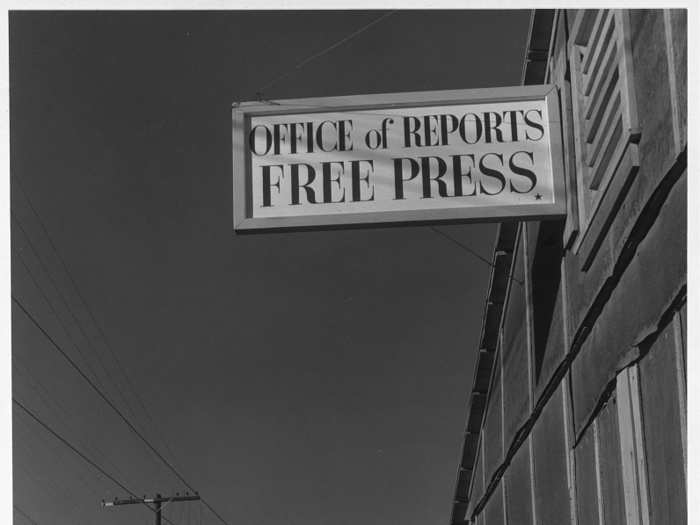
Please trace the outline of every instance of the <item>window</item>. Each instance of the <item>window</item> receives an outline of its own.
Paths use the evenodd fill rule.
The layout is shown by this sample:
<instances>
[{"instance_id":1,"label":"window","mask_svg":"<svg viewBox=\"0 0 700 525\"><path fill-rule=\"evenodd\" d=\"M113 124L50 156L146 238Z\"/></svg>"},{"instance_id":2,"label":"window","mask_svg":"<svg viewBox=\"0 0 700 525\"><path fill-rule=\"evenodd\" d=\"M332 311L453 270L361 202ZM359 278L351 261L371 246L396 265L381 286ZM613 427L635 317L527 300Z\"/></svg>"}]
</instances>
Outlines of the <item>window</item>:
<instances>
[{"instance_id":1,"label":"window","mask_svg":"<svg viewBox=\"0 0 700 525\"><path fill-rule=\"evenodd\" d=\"M636 172L639 164L636 144L640 138L632 76L632 63L628 14L625 10L578 10L575 15L568 44L569 52L573 114L573 130L576 161L575 166L580 233L574 245L574 250L583 252L583 270L587 269L608 227L612 216Z\"/></svg>"}]
</instances>

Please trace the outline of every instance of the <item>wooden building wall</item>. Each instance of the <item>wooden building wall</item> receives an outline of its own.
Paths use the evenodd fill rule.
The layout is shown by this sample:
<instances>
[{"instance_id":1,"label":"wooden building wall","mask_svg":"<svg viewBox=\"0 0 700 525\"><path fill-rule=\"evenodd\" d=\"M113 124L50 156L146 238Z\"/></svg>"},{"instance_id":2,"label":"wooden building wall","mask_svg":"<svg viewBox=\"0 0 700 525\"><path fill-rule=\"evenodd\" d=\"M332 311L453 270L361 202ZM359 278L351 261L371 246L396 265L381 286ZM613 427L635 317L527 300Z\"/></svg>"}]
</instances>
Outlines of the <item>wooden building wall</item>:
<instances>
[{"instance_id":1,"label":"wooden building wall","mask_svg":"<svg viewBox=\"0 0 700 525\"><path fill-rule=\"evenodd\" d=\"M507 261L493 271L491 297L503 297L503 305L485 323L479 382L489 373L489 389L474 392L452 517L453 525L468 522L483 525L639 524L670 525L686 521L686 194L687 103L686 92L686 13L682 10L563 10L535 12L524 83L556 83L560 94L568 201L567 221L502 225L493 260Z\"/></svg>"}]
</instances>

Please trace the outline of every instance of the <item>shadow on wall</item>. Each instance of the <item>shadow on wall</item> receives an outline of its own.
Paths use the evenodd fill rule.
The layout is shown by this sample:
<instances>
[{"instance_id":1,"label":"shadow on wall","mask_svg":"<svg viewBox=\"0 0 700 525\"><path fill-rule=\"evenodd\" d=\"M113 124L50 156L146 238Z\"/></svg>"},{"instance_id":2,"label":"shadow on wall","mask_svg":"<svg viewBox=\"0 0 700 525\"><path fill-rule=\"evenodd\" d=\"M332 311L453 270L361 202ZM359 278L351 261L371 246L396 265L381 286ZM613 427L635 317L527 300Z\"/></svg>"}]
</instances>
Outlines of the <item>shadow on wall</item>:
<instances>
[{"instance_id":1,"label":"shadow on wall","mask_svg":"<svg viewBox=\"0 0 700 525\"><path fill-rule=\"evenodd\" d=\"M563 241L564 221L545 221L540 224L537 234L537 241L531 271L534 343L534 359L535 385L539 382L552 324L555 319L560 319L554 313L561 282L561 261L564 252Z\"/></svg>"}]
</instances>

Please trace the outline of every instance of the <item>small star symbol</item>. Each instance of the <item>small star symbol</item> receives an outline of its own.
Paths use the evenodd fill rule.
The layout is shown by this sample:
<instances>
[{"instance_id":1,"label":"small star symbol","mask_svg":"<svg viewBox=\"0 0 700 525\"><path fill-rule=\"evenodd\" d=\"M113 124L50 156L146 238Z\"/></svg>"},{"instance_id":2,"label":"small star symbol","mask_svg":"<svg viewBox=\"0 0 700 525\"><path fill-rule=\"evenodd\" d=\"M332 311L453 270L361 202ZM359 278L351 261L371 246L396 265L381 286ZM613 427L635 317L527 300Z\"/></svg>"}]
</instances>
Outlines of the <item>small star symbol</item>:
<instances>
[{"instance_id":1,"label":"small star symbol","mask_svg":"<svg viewBox=\"0 0 700 525\"><path fill-rule=\"evenodd\" d=\"M542 195L539 193L538 192L535 196L536 201L537 200L541 200L542 199Z\"/></svg>"}]
</instances>

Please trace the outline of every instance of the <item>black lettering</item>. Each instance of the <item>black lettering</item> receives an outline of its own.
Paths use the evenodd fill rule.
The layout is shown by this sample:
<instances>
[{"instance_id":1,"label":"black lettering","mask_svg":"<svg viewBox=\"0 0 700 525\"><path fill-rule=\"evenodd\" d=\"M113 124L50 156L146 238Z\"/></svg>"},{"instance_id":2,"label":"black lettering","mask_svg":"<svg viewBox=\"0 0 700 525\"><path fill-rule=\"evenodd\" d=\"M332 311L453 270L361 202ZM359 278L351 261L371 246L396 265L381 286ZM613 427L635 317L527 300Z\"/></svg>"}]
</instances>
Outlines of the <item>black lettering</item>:
<instances>
[{"instance_id":1,"label":"black lettering","mask_svg":"<svg viewBox=\"0 0 700 525\"><path fill-rule=\"evenodd\" d=\"M449 141L449 135L458 129L459 121L456 116L449 114L440 115L441 139L441 145L448 145ZM448 129L448 121L450 125Z\"/></svg>"},{"instance_id":2,"label":"black lettering","mask_svg":"<svg viewBox=\"0 0 700 525\"><path fill-rule=\"evenodd\" d=\"M439 145L438 128L437 130L438 118L436 115L427 115L423 117L424 123L424 130L425 146L435 146ZM434 118L434 122L435 121L433 126L431 126L431 122ZM435 138L435 142L433 144L432 139Z\"/></svg>"},{"instance_id":3,"label":"black lettering","mask_svg":"<svg viewBox=\"0 0 700 525\"><path fill-rule=\"evenodd\" d=\"M452 155L453 162L454 192L455 196L465 196L463 192L463 185L462 178L466 178L470 184L474 184L472 193L466 195L467 196L474 196L477 192L476 184L473 183L471 170L475 165L475 159L473 154L468 154L464 155ZM464 173L462 171L462 156L471 159L472 166Z\"/></svg>"},{"instance_id":4,"label":"black lettering","mask_svg":"<svg viewBox=\"0 0 700 525\"><path fill-rule=\"evenodd\" d=\"M269 151L271 147L272 143L272 136L270 130L266 126L262 125L258 125L253 127L250 133L249 138L249 145L251 150L255 155L259 156L266 155ZM265 150L261 153L256 150L256 130L259 128L263 128L265 131Z\"/></svg>"},{"instance_id":5,"label":"black lettering","mask_svg":"<svg viewBox=\"0 0 700 525\"><path fill-rule=\"evenodd\" d=\"M503 114L509 116L508 120L510 125L511 135L511 142L518 142L518 125L517 120L518 116L518 112L514 110L513 110L503 112L505 113Z\"/></svg>"},{"instance_id":6,"label":"black lettering","mask_svg":"<svg viewBox=\"0 0 700 525\"><path fill-rule=\"evenodd\" d=\"M484 175L500 181L500 188L498 191L492 192L487 191L482 182L479 183L480 193L488 195L497 195L501 193L505 187L506 181L504 175L499 171L485 165L485 159L490 156L493 156L499 159L502 167L503 163L503 158L501 154L491 153L487 153L480 158L479 165L479 169Z\"/></svg>"},{"instance_id":7,"label":"black lettering","mask_svg":"<svg viewBox=\"0 0 700 525\"><path fill-rule=\"evenodd\" d=\"M343 188L340 200L334 201L332 199L332 189L333 191L332 183L336 183L341 188L340 177L344 170L344 165L342 161L331 161L327 162L322 162L323 203L336 203L345 201L345 189ZM340 168L337 173L338 177L336 178L332 178L332 171L331 169L334 164L339 166Z\"/></svg>"},{"instance_id":8,"label":"black lettering","mask_svg":"<svg viewBox=\"0 0 700 525\"><path fill-rule=\"evenodd\" d=\"M365 138L365 142L368 148L373 150L378 148L381 143L381 134L379 130L373 129L366 134ZM373 146L372 137L376 138L376 142Z\"/></svg>"},{"instance_id":9,"label":"black lettering","mask_svg":"<svg viewBox=\"0 0 700 525\"><path fill-rule=\"evenodd\" d=\"M418 162L411 158L394 158L394 165L395 189L395 200L400 200L404 199L404 195L403 184L405 181L409 181L415 178L418 174L420 170L420 166ZM411 171L411 175L407 178L403 178L403 161L407 161L410 163Z\"/></svg>"},{"instance_id":10,"label":"black lettering","mask_svg":"<svg viewBox=\"0 0 700 525\"><path fill-rule=\"evenodd\" d=\"M420 135L418 134L418 130L420 127L420 121L417 117L411 116L403 117L404 139L404 147L411 147L411 136L412 134L415 140L415 145L420 147L422 145ZM410 122L414 123L415 127L411 130Z\"/></svg>"},{"instance_id":11,"label":"black lettering","mask_svg":"<svg viewBox=\"0 0 700 525\"><path fill-rule=\"evenodd\" d=\"M293 154L297 154L297 142L302 140L302 137L298 134L297 130L297 126L303 126L303 124L291 123L289 125L290 153Z\"/></svg>"},{"instance_id":12,"label":"black lettering","mask_svg":"<svg viewBox=\"0 0 700 525\"><path fill-rule=\"evenodd\" d=\"M523 113L524 119L527 125L540 131L540 135L537 137L531 137L526 129L526 139L533 141L537 141L541 139L544 135L544 129L542 123L542 114L540 110L535 110L533 109ZM533 112L539 116L540 123L534 121L529 118L530 113L534 113Z\"/></svg>"},{"instance_id":13,"label":"black lettering","mask_svg":"<svg viewBox=\"0 0 700 525\"><path fill-rule=\"evenodd\" d=\"M264 165L262 168L262 201L263 199L262 207L271 207L271 187L273 186L277 188L278 194L280 190L280 182L284 175L283 165ZM279 168L282 173L278 179L273 184L271 181L271 168Z\"/></svg>"},{"instance_id":14,"label":"black lettering","mask_svg":"<svg viewBox=\"0 0 700 525\"><path fill-rule=\"evenodd\" d=\"M286 141L286 136L281 134L281 130L284 130L286 133L286 124L276 124L273 126L274 148L274 154L276 155L280 154L281 149L280 147L281 143Z\"/></svg>"},{"instance_id":15,"label":"black lettering","mask_svg":"<svg viewBox=\"0 0 700 525\"><path fill-rule=\"evenodd\" d=\"M320 123L317 129L316 134L316 141L318 146L320 150L326 152L330 152L336 150L338 145L336 141L329 149L324 148L323 135L323 131L324 125L329 124L336 130L336 123L331 121L325 121Z\"/></svg>"},{"instance_id":16,"label":"black lettering","mask_svg":"<svg viewBox=\"0 0 700 525\"><path fill-rule=\"evenodd\" d=\"M521 194L530 192L536 185L537 181L536 174L531 170L515 164L514 162L516 155L523 154L530 158L530 164L534 166L534 158L532 152L522 151L517 151L510 156L509 163L509 167L514 174L527 178L530 182L530 187L525 190L520 190L515 187L512 181L510 181L510 191L516 193Z\"/></svg>"},{"instance_id":17,"label":"black lettering","mask_svg":"<svg viewBox=\"0 0 700 525\"><path fill-rule=\"evenodd\" d=\"M307 122L306 125L307 150L308 153L313 153L314 151L313 122Z\"/></svg>"},{"instance_id":18,"label":"black lettering","mask_svg":"<svg viewBox=\"0 0 700 525\"><path fill-rule=\"evenodd\" d=\"M291 204L296 205L300 204L300 190L302 187L305 191L308 203L314 204L316 203L314 190L308 186L315 180L315 171L313 167L304 163L290 164L291 178ZM307 182L300 185L299 176L299 166L304 166L307 171Z\"/></svg>"},{"instance_id":19,"label":"black lettering","mask_svg":"<svg viewBox=\"0 0 700 525\"><path fill-rule=\"evenodd\" d=\"M426 157L421 157L423 189L423 198L431 198L431 181L435 181L438 186L438 193L440 197L448 197L446 183L441 178L446 174L447 166L444 160L439 157L428 156ZM436 176L431 178L431 172L430 161L435 160L437 164L438 172Z\"/></svg>"},{"instance_id":20,"label":"black lettering","mask_svg":"<svg viewBox=\"0 0 700 525\"><path fill-rule=\"evenodd\" d=\"M468 144L476 144L481 138L483 127L481 121L477 115L473 113L466 113L460 120L459 132L463 141ZM468 130L473 127L474 138L471 142L468 137ZM468 125L473 121L473 126Z\"/></svg>"},{"instance_id":21,"label":"black lettering","mask_svg":"<svg viewBox=\"0 0 700 525\"><path fill-rule=\"evenodd\" d=\"M485 112L484 115L485 143L489 143L493 142L491 132L494 131L496 136L496 142L503 143L502 133L499 127L502 122L502 118L498 113L490 112ZM491 116L493 116L494 122L491 122Z\"/></svg>"},{"instance_id":22,"label":"black lettering","mask_svg":"<svg viewBox=\"0 0 700 525\"><path fill-rule=\"evenodd\" d=\"M351 134L353 124L351 120L342 120L338 122L339 136L339 151L353 151L353 146L350 134ZM346 128L346 122L347 124L347 131Z\"/></svg>"},{"instance_id":23,"label":"black lettering","mask_svg":"<svg viewBox=\"0 0 700 525\"><path fill-rule=\"evenodd\" d=\"M354 202L369 201L374 201L374 184L370 185L369 179L370 175L373 171L373 160L352 160L351 165L352 193L352 199ZM362 199L361 194L361 189L360 182L362 181L366 182L368 188L371 188L371 193L370 197L366 199ZM361 176L360 170L362 162L368 163L369 167L364 177Z\"/></svg>"}]
</instances>

